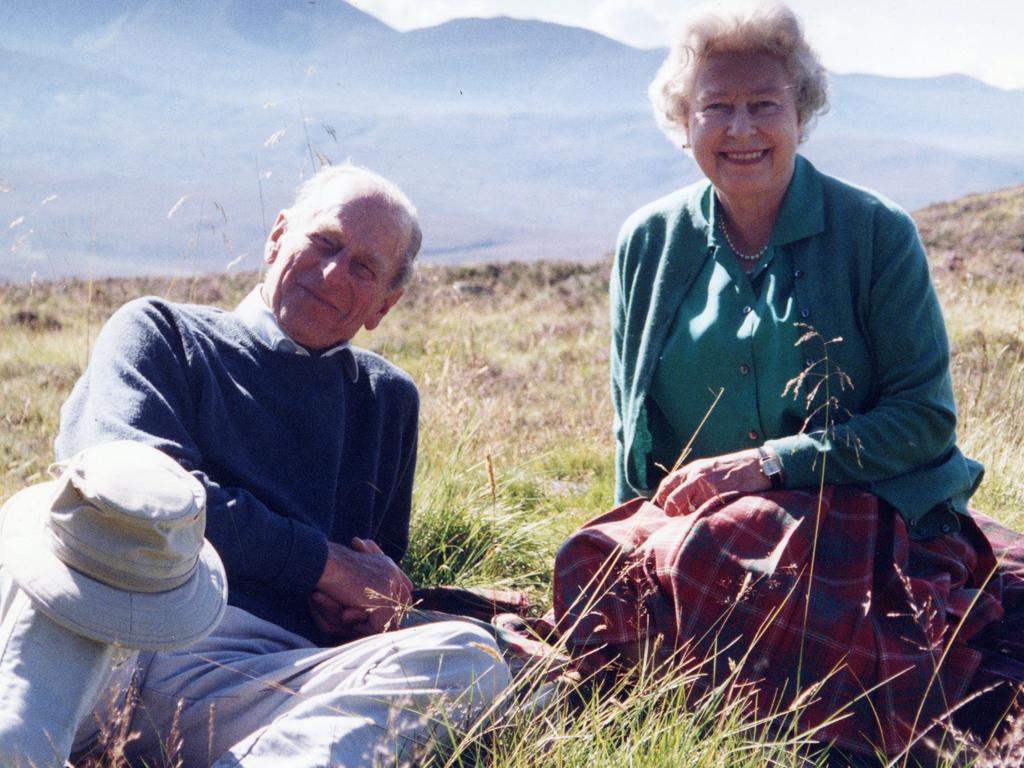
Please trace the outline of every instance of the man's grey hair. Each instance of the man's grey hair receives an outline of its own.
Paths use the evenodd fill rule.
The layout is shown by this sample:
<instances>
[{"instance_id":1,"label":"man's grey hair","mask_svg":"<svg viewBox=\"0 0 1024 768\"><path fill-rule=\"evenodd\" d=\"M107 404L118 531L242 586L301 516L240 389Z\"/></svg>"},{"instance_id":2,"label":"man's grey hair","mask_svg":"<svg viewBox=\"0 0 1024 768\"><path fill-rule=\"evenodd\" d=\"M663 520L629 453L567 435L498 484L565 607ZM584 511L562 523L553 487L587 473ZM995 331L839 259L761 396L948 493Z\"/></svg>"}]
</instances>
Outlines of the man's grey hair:
<instances>
[{"instance_id":1,"label":"man's grey hair","mask_svg":"<svg viewBox=\"0 0 1024 768\"><path fill-rule=\"evenodd\" d=\"M328 189L334 190L339 183L343 189L360 188L401 213L409 228L409 235L401 265L392 281L391 290L397 290L405 286L413 276L415 260L422 244L422 233L419 223L417 209L406 195L395 183L364 167L348 163L342 165L322 167L315 175L303 183L297 191L294 203L288 210L300 210L314 205L321 201Z\"/></svg>"}]
</instances>

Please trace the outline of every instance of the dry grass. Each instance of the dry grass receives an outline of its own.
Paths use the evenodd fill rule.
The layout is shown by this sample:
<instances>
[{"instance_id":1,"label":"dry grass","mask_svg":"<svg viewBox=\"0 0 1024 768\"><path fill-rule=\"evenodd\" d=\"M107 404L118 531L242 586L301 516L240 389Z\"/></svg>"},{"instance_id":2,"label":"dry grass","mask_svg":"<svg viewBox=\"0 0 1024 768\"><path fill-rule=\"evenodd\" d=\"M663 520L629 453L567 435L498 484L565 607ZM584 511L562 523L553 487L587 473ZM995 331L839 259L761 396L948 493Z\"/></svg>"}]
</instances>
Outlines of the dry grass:
<instances>
[{"instance_id":1,"label":"dry grass","mask_svg":"<svg viewBox=\"0 0 1024 768\"><path fill-rule=\"evenodd\" d=\"M1024 277L1024 187L1015 187L995 192L972 195L952 201L929 206L915 214L925 245L934 264L943 269L984 279L1019 280Z\"/></svg>"},{"instance_id":2,"label":"dry grass","mask_svg":"<svg viewBox=\"0 0 1024 768\"><path fill-rule=\"evenodd\" d=\"M404 299L376 332L358 340L409 370L422 390L421 452L415 502L414 544L406 565L419 583L505 583L527 588L546 603L553 555L565 535L582 521L608 509L612 499L611 409L607 384L607 260L590 264L521 264L457 268L424 267ZM987 464L986 481L975 500L978 507L1009 524L1024 528L1024 278L1022 246L1024 190L1014 190L961 202L959 211L939 207L920 213L923 237L932 244L937 283L951 332L953 377L961 414L959 434L964 451ZM617 691L599 691L580 707L567 698L540 716L505 721L487 736L454 751L452 764L469 764L472 754L499 766L652 765L804 766L813 764L797 747L802 736L778 740L744 720L741 707L713 707L714 702L688 698L686 685L655 682L638 670L641 685ZM0 287L0 500L43 477L51 457L59 407L87 360L92 340L106 316L127 299L148 293L226 306L235 305L256 278L249 274L180 280L142 279ZM986 765L1009 765L1020 750L1017 742L1001 745ZM964 762L963 754L950 758L950 765Z\"/></svg>"}]
</instances>

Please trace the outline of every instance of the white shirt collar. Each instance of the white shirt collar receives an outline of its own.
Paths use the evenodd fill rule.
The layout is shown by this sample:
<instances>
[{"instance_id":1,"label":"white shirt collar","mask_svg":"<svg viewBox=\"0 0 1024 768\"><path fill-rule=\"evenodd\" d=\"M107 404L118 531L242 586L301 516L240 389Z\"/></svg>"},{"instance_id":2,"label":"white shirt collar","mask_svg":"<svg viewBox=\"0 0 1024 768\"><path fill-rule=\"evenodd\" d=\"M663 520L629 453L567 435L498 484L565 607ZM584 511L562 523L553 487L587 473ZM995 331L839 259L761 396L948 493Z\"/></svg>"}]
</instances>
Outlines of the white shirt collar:
<instances>
[{"instance_id":1,"label":"white shirt collar","mask_svg":"<svg viewBox=\"0 0 1024 768\"><path fill-rule=\"evenodd\" d=\"M306 356L313 356L311 352L290 338L279 325L275 316L264 300L261 290L262 284L258 284L236 307L235 312L252 333L263 343L274 351ZM316 354L320 357L328 357L340 353L347 373L352 381L356 381L358 377L358 370L350 342L344 341Z\"/></svg>"}]
</instances>

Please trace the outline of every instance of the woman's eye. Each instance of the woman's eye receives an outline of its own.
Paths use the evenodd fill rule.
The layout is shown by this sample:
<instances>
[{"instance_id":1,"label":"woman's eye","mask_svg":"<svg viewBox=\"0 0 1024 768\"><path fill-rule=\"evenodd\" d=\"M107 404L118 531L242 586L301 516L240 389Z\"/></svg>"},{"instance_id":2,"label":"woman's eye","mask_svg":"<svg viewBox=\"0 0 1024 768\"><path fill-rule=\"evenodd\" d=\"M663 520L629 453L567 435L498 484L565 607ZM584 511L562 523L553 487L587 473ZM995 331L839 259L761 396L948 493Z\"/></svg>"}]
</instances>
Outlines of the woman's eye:
<instances>
[{"instance_id":1,"label":"woman's eye","mask_svg":"<svg viewBox=\"0 0 1024 768\"><path fill-rule=\"evenodd\" d=\"M732 104L725 102L711 102L700 107L698 114L700 118L711 121L716 121L726 119L732 114L733 110Z\"/></svg>"},{"instance_id":2,"label":"woman's eye","mask_svg":"<svg viewBox=\"0 0 1024 768\"><path fill-rule=\"evenodd\" d=\"M771 114L777 112L780 107L780 103L773 100L760 100L762 101L755 102L753 106L755 112L763 114Z\"/></svg>"}]
</instances>

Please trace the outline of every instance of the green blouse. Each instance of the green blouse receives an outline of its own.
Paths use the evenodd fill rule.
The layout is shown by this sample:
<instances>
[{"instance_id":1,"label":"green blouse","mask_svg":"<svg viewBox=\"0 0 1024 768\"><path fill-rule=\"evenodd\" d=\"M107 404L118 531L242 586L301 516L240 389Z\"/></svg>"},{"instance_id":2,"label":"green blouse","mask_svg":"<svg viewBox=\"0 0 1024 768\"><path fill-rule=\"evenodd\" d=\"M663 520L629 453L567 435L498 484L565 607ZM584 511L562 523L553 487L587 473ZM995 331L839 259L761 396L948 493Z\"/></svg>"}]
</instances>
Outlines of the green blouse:
<instances>
[{"instance_id":1,"label":"green blouse","mask_svg":"<svg viewBox=\"0 0 1024 768\"><path fill-rule=\"evenodd\" d=\"M617 499L651 494L721 390L723 394L693 444L690 460L767 444L780 453L788 487L815 487L821 482L862 485L901 511L915 537L929 536L957 526L951 509L963 512L982 475L981 465L964 457L955 444L956 414L949 371L949 353L944 324L915 225L906 213L881 197L822 174L800 156L770 241L770 253L750 279L742 273L717 230L715 197L709 181L697 183L641 209L622 228L611 281L612 343L611 370L617 446ZM787 383L802 376L796 387L784 395Z\"/></svg>"},{"instance_id":2,"label":"green blouse","mask_svg":"<svg viewBox=\"0 0 1024 768\"><path fill-rule=\"evenodd\" d=\"M670 468L692 437L692 456L713 456L737 450L737 446L761 446L767 436L797 433L806 418L804 398L784 394L790 381L805 368L804 350L796 343L802 335L794 293L791 257L785 250L769 248L749 278L742 270L729 246L720 243L682 300L654 373L649 394L649 423L653 440L651 457L655 464ZM692 391L692 397L680 397L682 391ZM706 412L700 411L702 398Z\"/></svg>"}]
</instances>

